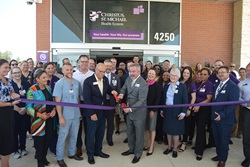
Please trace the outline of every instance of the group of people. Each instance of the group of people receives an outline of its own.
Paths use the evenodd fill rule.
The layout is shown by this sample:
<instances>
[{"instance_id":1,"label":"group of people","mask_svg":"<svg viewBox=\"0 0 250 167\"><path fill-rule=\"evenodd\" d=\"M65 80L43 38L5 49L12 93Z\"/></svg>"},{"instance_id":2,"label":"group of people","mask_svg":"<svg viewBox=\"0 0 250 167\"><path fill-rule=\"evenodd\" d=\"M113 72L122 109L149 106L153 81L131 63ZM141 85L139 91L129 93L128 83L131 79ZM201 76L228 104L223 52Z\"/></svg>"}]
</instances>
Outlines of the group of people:
<instances>
[{"instance_id":1,"label":"group of people","mask_svg":"<svg viewBox=\"0 0 250 167\"><path fill-rule=\"evenodd\" d=\"M21 62L20 68L17 61L13 60L9 62L3 59L0 60L0 90L1 94L0 105L0 153L3 167L8 167L9 155L13 152L14 158L19 158L28 154L26 150L26 136L27 130L34 137L35 157L37 161L38 167L44 167L50 164L46 157L48 149L55 154L59 167L68 167L64 160L64 151L67 137L69 134L68 153L68 158L82 161L82 148L85 144L89 164L95 164L94 156L106 158L110 156L102 151L102 146L105 133L105 126L107 122L106 139L109 146L113 146L113 133L120 134L119 124L123 115L125 120L127 129L128 150L122 153L123 157L134 153L133 163L139 162L143 151L147 151L147 157L154 153L154 141L160 144L165 141L168 145L163 154L167 155L171 152L173 158L178 157L178 153L185 151L186 147L192 145L196 128L196 137L193 148L195 152L197 161L202 160L205 148L216 147L216 156L211 159L218 162L218 167L224 167L228 157L228 152L231 134L237 118L238 138L241 134L240 129L242 127L244 156L246 157L241 166L248 167L250 162L250 140L249 129L250 103L241 104L238 110L234 104L222 103L230 101L244 101L250 99L249 85L250 69L250 64L245 68L240 68L239 73L235 70L235 64L231 62L230 67L224 66L223 60L216 60L211 68L204 67L198 62L195 68L191 68L187 62L182 62L180 69L174 65L170 66L170 61L166 60L160 64L153 65L152 61L147 61L144 66L137 56L125 63L120 61L117 69L117 62L115 58L107 59L102 63L95 64L94 60L85 55L81 55L77 61L77 69L73 68L68 58L63 59L61 71L56 72L56 64L52 62L40 63L33 69L34 63L32 59ZM96 108L80 108L64 105L64 102L77 104L96 105ZM39 100L39 102L21 102L18 98L26 98L30 100ZM123 102L127 106L120 110L114 107ZM210 102L222 102L221 105L213 106L205 105ZM209 143L206 142L207 127L209 131ZM53 105L52 101L61 103L61 105ZM174 106L180 104L188 104L184 107ZM110 109L104 109L100 106L110 106ZM85 134L84 143L82 137L82 130ZM157 105L163 105L163 108L156 108ZM146 144L143 143L146 134Z\"/></svg>"}]
</instances>

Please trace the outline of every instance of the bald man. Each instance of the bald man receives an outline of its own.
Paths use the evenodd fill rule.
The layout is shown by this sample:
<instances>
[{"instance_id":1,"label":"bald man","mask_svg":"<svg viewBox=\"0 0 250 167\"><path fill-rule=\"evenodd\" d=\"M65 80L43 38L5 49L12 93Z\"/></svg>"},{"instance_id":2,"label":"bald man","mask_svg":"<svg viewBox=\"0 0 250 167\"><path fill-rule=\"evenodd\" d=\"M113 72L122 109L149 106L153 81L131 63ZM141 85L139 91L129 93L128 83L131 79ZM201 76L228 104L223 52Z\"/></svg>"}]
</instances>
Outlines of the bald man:
<instances>
[{"instance_id":1,"label":"bald man","mask_svg":"<svg viewBox=\"0 0 250 167\"><path fill-rule=\"evenodd\" d=\"M83 113L86 118L87 125L86 146L89 164L95 164L94 156L98 156L102 158L109 158L109 155L102 152L102 144L104 136L105 128L105 119L106 121L104 114L105 111L100 109L85 109L87 110ZM91 76L85 80L83 88L83 96L86 104L98 105L101 106L107 103L106 96L107 94L112 95L111 91L112 91L108 81L107 77L105 77L106 66L102 63L98 63L95 70L95 73Z\"/></svg>"}]
</instances>

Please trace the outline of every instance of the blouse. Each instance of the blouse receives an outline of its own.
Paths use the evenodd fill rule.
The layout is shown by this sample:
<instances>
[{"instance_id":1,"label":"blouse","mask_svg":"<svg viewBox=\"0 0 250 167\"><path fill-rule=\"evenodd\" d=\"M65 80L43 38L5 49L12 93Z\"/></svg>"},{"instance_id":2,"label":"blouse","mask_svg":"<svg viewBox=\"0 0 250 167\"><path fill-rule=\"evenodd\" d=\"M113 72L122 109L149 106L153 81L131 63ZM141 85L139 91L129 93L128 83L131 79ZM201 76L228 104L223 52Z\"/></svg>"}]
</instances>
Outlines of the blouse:
<instances>
[{"instance_id":1,"label":"blouse","mask_svg":"<svg viewBox=\"0 0 250 167\"><path fill-rule=\"evenodd\" d=\"M0 79L0 101L5 102L11 101L11 99L10 95L13 91L14 93L14 90L12 86L11 80L5 77L7 81L7 84L2 81L2 79Z\"/></svg>"}]
</instances>

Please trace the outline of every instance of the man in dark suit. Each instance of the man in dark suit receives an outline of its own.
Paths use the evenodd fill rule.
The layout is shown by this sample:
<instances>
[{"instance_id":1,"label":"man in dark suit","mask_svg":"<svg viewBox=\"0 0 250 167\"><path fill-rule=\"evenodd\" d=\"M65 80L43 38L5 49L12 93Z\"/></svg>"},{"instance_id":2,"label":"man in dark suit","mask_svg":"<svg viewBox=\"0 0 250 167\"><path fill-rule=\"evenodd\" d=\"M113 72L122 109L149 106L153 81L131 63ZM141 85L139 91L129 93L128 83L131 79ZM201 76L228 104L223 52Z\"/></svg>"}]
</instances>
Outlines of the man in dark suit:
<instances>
[{"instance_id":1,"label":"man in dark suit","mask_svg":"<svg viewBox=\"0 0 250 167\"><path fill-rule=\"evenodd\" d=\"M107 78L110 86L112 90L114 90L118 92L120 92L121 85L120 81L120 77L117 75L113 73L111 73L112 63L113 62L109 59L106 59L104 62L105 67L106 65L106 70L105 75ZM113 142L112 138L114 130L114 124L115 110L108 110L104 112L104 114L107 120L107 131L106 138L109 146L113 146ZM103 105L108 106L115 106L116 104L116 100L114 97L114 96L107 95L106 98L106 103Z\"/></svg>"},{"instance_id":2,"label":"man in dark suit","mask_svg":"<svg viewBox=\"0 0 250 167\"><path fill-rule=\"evenodd\" d=\"M134 63L129 66L130 77L127 78L122 88L121 87L119 98L123 98L126 93L127 95L127 106L132 108L125 108L124 111L127 115L126 119L127 123L127 128L128 142L129 150L125 152L122 153L123 157L131 154L135 154L134 158L132 162L132 163L136 163L139 162L141 156L143 151L144 143L145 121L146 123L147 109L145 108L133 108L133 106L146 106L147 102L148 86L146 82L140 75L141 71L140 66L138 63Z\"/></svg>"},{"instance_id":3,"label":"man in dark suit","mask_svg":"<svg viewBox=\"0 0 250 167\"><path fill-rule=\"evenodd\" d=\"M212 106L212 112L211 116L212 122L212 129L214 137L216 147L216 151L217 155L211 159L214 161L219 161L218 163L218 167L224 167L228 157L229 143L231 133L233 125L236 123L235 110L236 105L222 105L218 106ZM239 89L237 85L229 78L230 73L228 67L224 66L220 66L218 70L218 77L220 81L215 86L215 87L213 95L213 102L217 102L238 101L239 99Z\"/></svg>"},{"instance_id":4,"label":"man in dark suit","mask_svg":"<svg viewBox=\"0 0 250 167\"><path fill-rule=\"evenodd\" d=\"M102 143L105 131L105 119L104 112L106 112L102 110L90 109L86 109L85 113L84 111L84 115L86 118L87 124L87 128L86 147L88 158L88 162L91 164L95 164L94 155L97 156L104 158L109 158L109 155L102 152ZM104 105L106 102L106 96L107 94L112 95L111 93L111 88L109 85L108 79L104 76L106 69L105 65L103 63L99 63L96 67L95 74L94 74L85 80L83 88L83 95L85 100L85 104L100 105ZM114 92L117 94L114 90L113 94Z\"/></svg>"}]
</instances>

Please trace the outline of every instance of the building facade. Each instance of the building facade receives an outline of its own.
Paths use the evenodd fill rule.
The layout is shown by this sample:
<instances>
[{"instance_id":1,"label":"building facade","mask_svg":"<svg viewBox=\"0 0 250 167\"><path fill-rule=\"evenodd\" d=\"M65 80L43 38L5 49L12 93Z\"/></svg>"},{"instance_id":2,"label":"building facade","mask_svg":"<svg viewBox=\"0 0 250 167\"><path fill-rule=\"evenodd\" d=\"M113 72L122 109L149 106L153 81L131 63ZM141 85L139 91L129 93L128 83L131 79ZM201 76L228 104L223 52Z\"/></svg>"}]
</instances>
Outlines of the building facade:
<instances>
[{"instance_id":1,"label":"building facade","mask_svg":"<svg viewBox=\"0 0 250 167\"><path fill-rule=\"evenodd\" d=\"M154 63L159 63L166 59L170 60L171 64L175 64L179 65L181 61L186 61L193 67L198 61L203 64L206 62L212 64L218 58L223 60L227 66L233 60L238 67L244 65L249 59L247 51L248 45L244 44L249 38L249 26L246 25L249 15L244 13L248 12L250 8L246 8L249 4L248 0L230 0L225 2L205 0L132 0L134 1L123 0L43 0L42 3L36 4L37 30L37 51L48 51L49 59L60 64L63 57L68 57L74 64L79 55L85 54L100 61L108 57L115 57L120 61L124 61L136 55L137 55L145 61L150 60ZM37 56L37 60L41 59Z\"/></svg>"}]
</instances>

